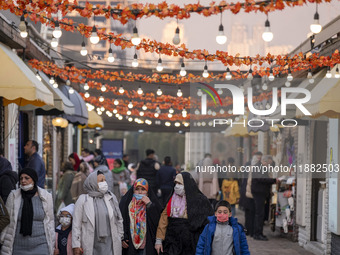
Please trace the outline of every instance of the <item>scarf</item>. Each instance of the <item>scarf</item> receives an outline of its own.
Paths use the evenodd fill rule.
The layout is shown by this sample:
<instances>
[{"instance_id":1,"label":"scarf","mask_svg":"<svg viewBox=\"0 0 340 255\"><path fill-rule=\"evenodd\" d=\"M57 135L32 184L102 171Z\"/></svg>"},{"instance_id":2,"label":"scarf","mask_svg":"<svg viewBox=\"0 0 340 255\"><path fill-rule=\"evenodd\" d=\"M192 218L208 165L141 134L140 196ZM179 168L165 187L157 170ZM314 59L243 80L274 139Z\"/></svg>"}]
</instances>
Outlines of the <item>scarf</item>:
<instances>
[{"instance_id":1,"label":"scarf","mask_svg":"<svg viewBox=\"0 0 340 255\"><path fill-rule=\"evenodd\" d=\"M125 170L126 168L123 160L120 159L121 163L122 163L120 167L118 168L116 168L112 169L112 172L116 174L118 174Z\"/></svg>"},{"instance_id":2,"label":"scarf","mask_svg":"<svg viewBox=\"0 0 340 255\"><path fill-rule=\"evenodd\" d=\"M78 155L76 155L78 154L74 152L73 155L73 157L75 161L75 165L73 166L74 170L74 171L78 171L79 167L79 166L81 162Z\"/></svg>"},{"instance_id":3,"label":"scarf","mask_svg":"<svg viewBox=\"0 0 340 255\"><path fill-rule=\"evenodd\" d=\"M97 175L97 171L95 171L88 176L84 183L84 188L86 192L87 192L89 196L93 197L93 198L95 217L96 230L98 238L98 242L104 242L107 236L109 236L108 229L107 225L108 227L109 222L107 220L107 215L108 211L104 200L104 194L98 191Z\"/></svg>"},{"instance_id":4,"label":"scarf","mask_svg":"<svg viewBox=\"0 0 340 255\"><path fill-rule=\"evenodd\" d=\"M135 249L139 249L143 243L146 235L146 206L142 200L138 200L134 197L133 197L130 203L128 208L129 212L130 224L130 232L132 241L135 248Z\"/></svg>"},{"instance_id":5,"label":"scarf","mask_svg":"<svg viewBox=\"0 0 340 255\"><path fill-rule=\"evenodd\" d=\"M32 234L33 216L34 216L32 200L37 191L37 187L36 184L35 184L32 190L27 191L23 191L21 188L21 193L23 201L23 205L21 215L21 220L20 233L24 236L31 236Z\"/></svg>"},{"instance_id":6,"label":"scarf","mask_svg":"<svg viewBox=\"0 0 340 255\"><path fill-rule=\"evenodd\" d=\"M178 195L174 192L172 196L171 203L171 210L170 217L177 218L187 218L187 210L186 199L186 195L180 196Z\"/></svg>"}]
</instances>

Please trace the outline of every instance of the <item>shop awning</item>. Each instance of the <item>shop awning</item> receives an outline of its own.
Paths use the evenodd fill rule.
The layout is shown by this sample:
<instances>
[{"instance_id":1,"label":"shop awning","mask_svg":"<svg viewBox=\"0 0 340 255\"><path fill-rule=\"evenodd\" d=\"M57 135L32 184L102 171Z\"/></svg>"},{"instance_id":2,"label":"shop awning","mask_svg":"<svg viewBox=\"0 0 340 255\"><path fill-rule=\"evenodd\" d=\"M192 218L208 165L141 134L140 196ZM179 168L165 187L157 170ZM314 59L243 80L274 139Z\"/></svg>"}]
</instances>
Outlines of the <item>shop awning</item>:
<instances>
[{"instance_id":1,"label":"shop awning","mask_svg":"<svg viewBox=\"0 0 340 255\"><path fill-rule=\"evenodd\" d=\"M73 109L75 110L74 114L70 115L64 115L63 117L65 118L71 123L75 125L87 125L88 121L88 111L85 102L77 91L74 91L71 95L69 92L70 87L65 85L60 87L60 89L65 96L71 101L75 108Z\"/></svg>"},{"instance_id":2,"label":"shop awning","mask_svg":"<svg viewBox=\"0 0 340 255\"><path fill-rule=\"evenodd\" d=\"M309 102L304 104L305 108L313 115L311 116L307 116L305 117L319 118L319 117L324 116L330 118L340 118L340 83L339 79L333 78L324 78L311 90L311 98ZM298 109L297 108L296 113L296 117L304 117L306 116ZM335 67L331 71L334 78L335 71Z\"/></svg>"},{"instance_id":3,"label":"shop awning","mask_svg":"<svg viewBox=\"0 0 340 255\"><path fill-rule=\"evenodd\" d=\"M35 110L36 115L45 115L56 116L64 113L70 115L74 114L75 111L74 106L70 100L57 88L53 88L53 87L54 86L49 83L49 78L43 72L39 72L40 76L42 77L42 81L47 88L53 93L54 99L54 106L47 105L41 106L43 107L38 107L31 105L27 105L23 107L21 107L21 110Z\"/></svg>"},{"instance_id":4,"label":"shop awning","mask_svg":"<svg viewBox=\"0 0 340 255\"><path fill-rule=\"evenodd\" d=\"M88 114L88 120L87 127L92 128L102 128L104 127L104 123L102 117L98 115L95 111L89 111Z\"/></svg>"},{"instance_id":5,"label":"shop awning","mask_svg":"<svg viewBox=\"0 0 340 255\"><path fill-rule=\"evenodd\" d=\"M20 106L23 106L29 104L36 106L53 105L53 95L44 84L37 79L35 75L21 59L8 47L1 43L0 44L0 61L1 65L0 72L0 96L4 98L4 104L5 106L11 103L14 103Z\"/></svg>"}]
</instances>

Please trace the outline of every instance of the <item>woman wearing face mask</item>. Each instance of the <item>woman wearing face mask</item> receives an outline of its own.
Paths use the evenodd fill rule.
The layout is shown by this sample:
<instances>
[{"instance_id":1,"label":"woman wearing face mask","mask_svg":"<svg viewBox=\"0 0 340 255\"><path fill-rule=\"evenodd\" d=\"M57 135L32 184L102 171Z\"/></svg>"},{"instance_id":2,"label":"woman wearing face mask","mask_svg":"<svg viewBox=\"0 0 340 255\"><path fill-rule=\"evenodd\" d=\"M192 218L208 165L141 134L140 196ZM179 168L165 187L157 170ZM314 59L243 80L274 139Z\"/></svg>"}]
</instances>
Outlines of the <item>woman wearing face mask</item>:
<instances>
[{"instance_id":1,"label":"woman wearing face mask","mask_svg":"<svg viewBox=\"0 0 340 255\"><path fill-rule=\"evenodd\" d=\"M108 185L106 182L104 174L99 171L95 171L88 176L84 184L84 188L87 194L82 194L76 202L72 227L72 244L74 255L78 255L82 254L87 255L113 255L122 254L121 241L123 237L123 220L119 208L117 199L112 193L108 191Z\"/></svg>"},{"instance_id":2,"label":"woman wearing face mask","mask_svg":"<svg viewBox=\"0 0 340 255\"><path fill-rule=\"evenodd\" d=\"M156 237L155 249L157 250L157 253L163 252L163 254L180 255L188 255L195 254L197 241L204 227L208 222L207 217L213 214L213 210L208 199L201 192L198 188L196 183L190 174L186 172L176 175L174 191L161 215L158 226Z\"/></svg>"},{"instance_id":3,"label":"woman wearing face mask","mask_svg":"<svg viewBox=\"0 0 340 255\"><path fill-rule=\"evenodd\" d=\"M72 246L72 218L74 210L74 204L72 203L65 207L60 210L58 217L60 225L56 228L56 239L55 246L54 255L73 255Z\"/></svg>"},{"instance_id":4,"label":"woman wearing face mask","mask_svg":"<svg viewBox=\"0 0 340 255\"><path fill-rule=\"evenodd\" d=\"M149 187L147 180L140 178L135 181L133 186L122 198L120 204L120 210L121 210L124 222L124 238L122 242L123 250L123 255L157 255L154 245L156 237L155 235L161 211L161 206L156 196Z\"/></svg>"},{"instance_id":5,"label":"woman wearing face mask","mask_svg":"<svg viewBox=\"0 0 340 255\"><path fill-rule=\"evenodd\" d=\"M1 242L3 245L1 251L1 255L10 255L14 254L27 255L44 255L48 254L52 255L54 250L55 236L54 225L53 204L51 194L37 186L38 177L36 171L30 168L24 168L20 173L19 177L20 183L20 188L11 192L8 198L6 205L8 211L11 218L10 223L1 234Z\"/></svg>"}]
</instances>

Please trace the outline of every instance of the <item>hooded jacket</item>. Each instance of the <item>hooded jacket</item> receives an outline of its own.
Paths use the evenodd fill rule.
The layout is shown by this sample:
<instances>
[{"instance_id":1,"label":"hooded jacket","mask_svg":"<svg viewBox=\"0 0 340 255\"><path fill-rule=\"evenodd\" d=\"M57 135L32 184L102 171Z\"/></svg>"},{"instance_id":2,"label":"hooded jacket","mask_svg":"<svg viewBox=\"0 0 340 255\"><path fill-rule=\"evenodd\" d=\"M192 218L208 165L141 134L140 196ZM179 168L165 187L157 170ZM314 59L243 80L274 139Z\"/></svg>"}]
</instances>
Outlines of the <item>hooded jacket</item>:
<instances>
[{"instance_id":1,"label":"hooded jacket","mask_svg":"<svg viewBox=\"0 0 340 255\"><path fill-rule=\"evenodd\" d=\"M216 216L208 216L209 223L205 227L199 238L197 245L196 251L196 255L210 255L212 251L212 245L217 223ZM231 217L229 219L229 225L231 225L233 229L233 250L235 255L250 255L250 254L245 233L244 234L243 226L237 222L237 218Z\"/></svg>"}]
</instances>

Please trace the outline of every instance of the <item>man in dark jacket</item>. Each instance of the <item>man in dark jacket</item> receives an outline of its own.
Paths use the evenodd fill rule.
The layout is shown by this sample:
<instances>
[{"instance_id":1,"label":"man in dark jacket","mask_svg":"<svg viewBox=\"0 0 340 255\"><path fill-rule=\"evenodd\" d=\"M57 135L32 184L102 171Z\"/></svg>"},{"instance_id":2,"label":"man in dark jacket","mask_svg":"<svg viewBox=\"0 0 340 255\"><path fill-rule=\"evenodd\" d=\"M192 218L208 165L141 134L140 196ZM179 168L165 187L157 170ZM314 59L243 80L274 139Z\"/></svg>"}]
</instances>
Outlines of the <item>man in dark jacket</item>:
<instances>
[{"instance_id":1,"label":"man in dark jacket","mask_svg":"<svg viewBox=\"0 0 340 255\"><path fill-rule=\"evenodd\" d=\"M262 167L271 165L269 160L270 156L266 155L262 157L262 161L258 163L254 166L258 167L258 171L254 171L252 174L251 192L253 196L255 204L255 209L254 232L254 239L259 240L268 241L267 237L263 235L264 214L265 208L265 201L270 193L271 186L276 183L276 179L270 178L269 179L268 172L262 172Z\"/></svg>"},{"instance_id":2,"label":"man in dark jacket","mask_svg":"<svg viewBox=\"0 0 340 255\"><path fill-rule=\"evenodd\" d=\"M158 190L156 179L157 172L160 168L160 164L154 159L155 153L155 151L151 149L147 149L146 152L146 159L142 160L137 167L137 179L142 178L146 179L148 181L149 185L155 194L157 194L157 188Z\"/></svg>"},{"instance_id":3,"label":"man in dark jacket","mask_svg":"<svg viewBox=\"0 0 340 255\"><path fill-rule=\"evenodd\" d=\"M168 156L164 158L164 165L162 165L157 174L157 186L161 189L162 199L163 206L165 206L172 191L174 187L174 180L176 176L176 172L175 168L172 167L171 157Z\"/></svg>"},{"instance_id":4,"label":"man in dark jacket","mask_svg":"<svg viewBox=\"0 0 340 255\"><path fill-rule=\"evenodd\" d=\"M12 170L12 166L10 162L5 158L1 156L0 157L0 196L3 200L5 204L7 199L7 198L11 191L11 190L16 189L16 185L18 181L18 176L16 172Z\"/></svg>"},{"instance_id":5,"label":"man in dark jacket","mask_svg":"<svg viewBox=\"0 0 340 255\"><path fill-rule=\"evenodd\" d=\"M27 156L29 157L27 163L25 167L34 169L37 173L38 177L37 187L38 186L41 188L45 188L45 177L46 173L45 164L43 160L39 154L37 153L39 149L39 145L36 141L32 140L29 140L24 147L24 151Z\"/></svg>"}]
</instances>

